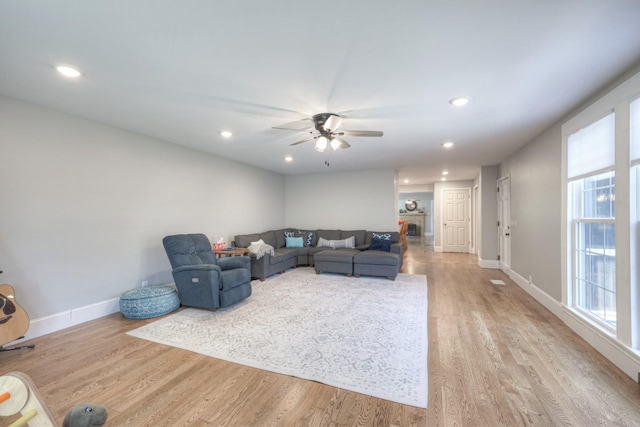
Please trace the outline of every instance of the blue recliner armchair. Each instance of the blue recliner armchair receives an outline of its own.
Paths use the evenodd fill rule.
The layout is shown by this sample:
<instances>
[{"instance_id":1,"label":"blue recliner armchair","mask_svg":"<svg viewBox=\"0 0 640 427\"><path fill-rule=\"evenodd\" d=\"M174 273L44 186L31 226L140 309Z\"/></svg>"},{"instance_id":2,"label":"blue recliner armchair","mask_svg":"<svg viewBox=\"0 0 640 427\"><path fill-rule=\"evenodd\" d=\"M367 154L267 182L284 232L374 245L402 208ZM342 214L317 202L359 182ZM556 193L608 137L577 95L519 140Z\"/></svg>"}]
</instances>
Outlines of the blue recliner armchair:
<instances>
[{"instance_id":1,"label":"blue recliner armchair","mask_svg":"<svg viewBox=\"0 0 640 427\"><path fill-rule=\"evenodd\" d=\"M163 239L163 244L171 264L173 277L177 288L181 305L212 309L233 305L251 295L251 275L250 258L246 256L222 258L218 260L213 252L208 238L203 234L185 234L168 236Z\"/></svg>"}]
</instances>

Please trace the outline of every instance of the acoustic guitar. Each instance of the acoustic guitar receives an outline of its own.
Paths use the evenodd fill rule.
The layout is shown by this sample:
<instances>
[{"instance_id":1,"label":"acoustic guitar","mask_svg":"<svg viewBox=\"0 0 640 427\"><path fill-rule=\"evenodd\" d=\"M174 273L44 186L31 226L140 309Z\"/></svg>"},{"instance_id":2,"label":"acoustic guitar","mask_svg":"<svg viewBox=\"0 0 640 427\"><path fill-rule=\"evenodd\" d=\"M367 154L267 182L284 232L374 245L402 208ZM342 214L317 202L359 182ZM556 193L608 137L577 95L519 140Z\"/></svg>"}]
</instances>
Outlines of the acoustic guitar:
<instances>
[{"instance_id":1,"label":"acoustic guitar","mask_svg":"<svg viewBox=\"0 0 640 427\"><path fill-rule=\"evenodd\" d=\"M25 334L29 327L30 321L29 317L25 310L15 301L15 292L13 287L6 284L0 285L0 348L5 344L20 338Z\"/></svg>"}]
</instances>

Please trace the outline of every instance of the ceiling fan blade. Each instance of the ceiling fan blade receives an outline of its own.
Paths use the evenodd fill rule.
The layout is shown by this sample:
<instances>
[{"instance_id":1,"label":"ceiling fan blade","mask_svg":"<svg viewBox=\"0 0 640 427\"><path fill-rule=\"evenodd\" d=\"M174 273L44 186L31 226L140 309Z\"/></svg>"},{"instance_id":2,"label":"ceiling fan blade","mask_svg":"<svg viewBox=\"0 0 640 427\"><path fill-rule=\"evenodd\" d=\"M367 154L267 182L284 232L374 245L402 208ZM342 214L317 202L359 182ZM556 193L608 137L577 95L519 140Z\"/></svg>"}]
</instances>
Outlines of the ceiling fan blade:
<instances>
[{"instance_id":1,"label":"ceiling fan blade","mask_svg":"<svg viewBox=\"0 0 640 427\"><path fill-rule=\"evenodd\" d=\"M335 136L333 137L341 143L340 148L347 149L345 148L350 148L351 146L348 142L338 136Z\"/></svg>"},{"instance_id":2,"label":"ceiling fan blade","mask_svg":"<svg viewBox=\"0 0 640 427\"><path fill-rule=\"evenodd\" d=\"M298 131L304 131L314 129L314 124L310 118L306 118L299 120L285 123L280 126L271 127L274 129L285 130Z\"/></svg>"},{"instance_id":3,"label":"ceiling fan blade","mask_svg":"<svg viewBox=\"0 0 640 427\"><path fill-rule=\"evenodd\" d=\"M302 143L316 139L320 136L318 135L316 136L310 137L290 144L290 146L294 146Z\"/></svg>"},{"instance_id":4,"label":"ceiling fan blade","mask_svg":"<svg viewBox=\"0 0 640 427\"><path fill-rule=\"evenodd\" d=\"M339 116L335 115L330 115L326 120L323 126L326 131L330 132L334 132L341 124L342 120Z\"/></svg>"},{"instance_id":5,"label":"ceiling fan blade","mask_svg":"<svg viewBox=\"0 0 640 427\"><path fill-rule=\"evenodd\" d=\"M272 127L272 129L285 130L296 131L300 132L302 131L306 131L311 127L301 128L297 128L279 127Z\"/></svg>"},{"instance_id":6,"label":"ceiling fan blade","mask_svg":"<svg viewBox=\"0 0 640 427\"><path fill-rule=\"evenodd\" d=\"M379 137L383 136L383 132L381 131L373 131L353 130L347 130L337 133L340 135L348 136L363 137Z\"/></svg>"}]
</instances>

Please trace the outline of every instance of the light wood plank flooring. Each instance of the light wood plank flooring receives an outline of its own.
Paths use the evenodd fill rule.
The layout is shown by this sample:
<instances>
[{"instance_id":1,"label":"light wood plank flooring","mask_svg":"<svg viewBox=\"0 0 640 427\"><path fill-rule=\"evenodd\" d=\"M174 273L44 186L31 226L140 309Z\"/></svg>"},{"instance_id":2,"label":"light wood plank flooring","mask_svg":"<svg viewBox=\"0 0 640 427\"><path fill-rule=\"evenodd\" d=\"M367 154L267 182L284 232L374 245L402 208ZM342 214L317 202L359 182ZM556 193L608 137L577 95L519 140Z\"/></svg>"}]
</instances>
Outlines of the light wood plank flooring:
<instances>
[{"instance_id":1,"label":"light wood plank flooring","mask_svg":"<svg viewBox=\"0 0 640 427\"><path fill-rule=\"evenodd\" d=\"M116 314L33 340L37 347L32 350L0 353L0 374L16 370L30 374L60 425L67 410L76 403L85 401L105 405L110 413L106 426L523 426L611 426L640 425L640 386L609 362L499 271L479 269L475 257L469 255L434 253L427 239L412 237L402 272L427 275L429 295L429 401L427 410L402 405L312 382L237 365L127 336L125 332L152 321L133 321ZM491 285L489 279L502 279L507 286ZM12 419L0 417L0 426L9 424Z\"/></svg>"}]
</instances>

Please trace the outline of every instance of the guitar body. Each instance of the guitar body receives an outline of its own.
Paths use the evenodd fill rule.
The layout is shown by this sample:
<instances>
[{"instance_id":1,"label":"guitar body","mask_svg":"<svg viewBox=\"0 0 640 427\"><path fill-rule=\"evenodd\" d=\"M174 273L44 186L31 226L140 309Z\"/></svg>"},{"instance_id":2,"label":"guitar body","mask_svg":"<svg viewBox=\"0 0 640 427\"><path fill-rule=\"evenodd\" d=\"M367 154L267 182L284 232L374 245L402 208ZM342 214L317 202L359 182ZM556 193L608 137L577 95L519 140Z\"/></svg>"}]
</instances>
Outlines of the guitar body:
<instances>
[{"instance_id":1,"label":"guitar body","mask_svg":"<svg viewBox=\"0 0 640 427\"><path fill-rule=\"evenodd\" d=\"M15 340L23 336L29 328L30 322L29 316L26 312L15 300L15 292L13 287L9 285L4 284L0 286L0 347L5 344Z\"/></svg>"}]
</instances>

